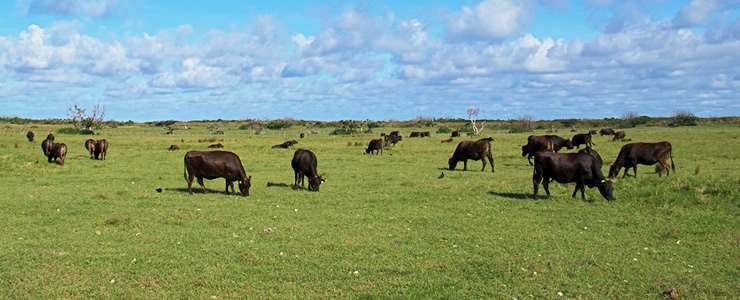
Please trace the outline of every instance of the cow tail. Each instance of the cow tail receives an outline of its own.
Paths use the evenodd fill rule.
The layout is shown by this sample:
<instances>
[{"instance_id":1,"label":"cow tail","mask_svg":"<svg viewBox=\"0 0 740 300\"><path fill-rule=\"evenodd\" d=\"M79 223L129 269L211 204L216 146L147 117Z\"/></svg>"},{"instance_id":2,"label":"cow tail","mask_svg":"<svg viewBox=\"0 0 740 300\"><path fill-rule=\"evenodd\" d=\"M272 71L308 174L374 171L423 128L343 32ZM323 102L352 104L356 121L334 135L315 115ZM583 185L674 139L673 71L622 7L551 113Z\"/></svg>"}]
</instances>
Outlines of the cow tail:
<instances>
[{"instance_id":1,"label":"cow tail","mask_svg":"<svg viewBox=\"0 0 740 300\"><path fill-rule=\"evenodd\" d=\"M190 182L187 175L187 165L185 161L184 162L184 177L189 184L190 184Z\"/></svg>"},{"instance_id":2,"label":"cow tail","mask_svg":"<svg viewBox=\"0 0 740 300\"><path fill-rule=\"evenodd\" d=\"M672 155L672 148L670 151L671 165L671 167L674 173L676 172L675 170L675 166L674 161Z\"/></svg>"}]
</instances>

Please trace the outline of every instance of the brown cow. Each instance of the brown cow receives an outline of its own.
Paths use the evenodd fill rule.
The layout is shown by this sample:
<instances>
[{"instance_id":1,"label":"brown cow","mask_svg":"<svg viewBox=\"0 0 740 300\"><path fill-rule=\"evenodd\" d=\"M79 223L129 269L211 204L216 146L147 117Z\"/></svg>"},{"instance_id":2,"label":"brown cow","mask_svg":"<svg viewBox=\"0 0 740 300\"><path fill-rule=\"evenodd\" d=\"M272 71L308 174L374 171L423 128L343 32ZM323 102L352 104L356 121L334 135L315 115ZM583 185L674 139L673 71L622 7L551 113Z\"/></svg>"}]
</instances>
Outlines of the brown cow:
<instances>
[{"instance_id":1,"label":"brown cow","mask_svg":"<svg viewBox=\"0 0 740 300\"><path fill-rule=\"evenodd\" d=\"M97 140L95 146L94 151L94 155L95 159L105 160L107 154L108 144L107 140L105 139L100 139L102 140Z\"/></svg>"},{"instance_id":2,"label":"brown cow","mask_svg":"<svg viewBox=\"0 0 740 300\"><path fill-rule=\"evenodd\" d=\"M188 184L188 191L192 195L192 183L195 176L205 194L207 191L203 182L203 178L209 179L221 178L225 178L226 184L226 193L229 193L229 187L231 187L231 194L234 195L235 191L233 181L238 181L238 185L240 192L243 196L249 196L249 190L251 186L251 176L247 177L243 166L239 157L235 153L224 151L189 151L184 158L184 163L185 167L184 174L186 180Z\"/></svg>"},{"instance_id":3,"label":"brown cow","mask_svg":"<svg viewBox=\"0 0 740 300\"><path fill-rule=\"evenodd\" d=\"M369 144L367 149L365 150L365 154L372 154L374 151L376 155L379 153L382 155L384 146L385 143L383 139L372 139Z\"/></svg>"},{"instance_id":4,"label":"brown cow","mask_svg":"<svg viewBox=\"0 0 740 300\"><path fill-rule=\"evenodd\" d=\"M46 139L42 142L41 146L44 153L47 157L49 157L53 144L53 140L47 139Z\"/></svg>"},{"instance_id":5,"label":"brown cow","mask_svg":"<svg viewBox=\"0 0 740 300\"><path fill-rule=\"evenodd\" d=\"M305 133L300 133L300 135L299 135L301 139L303 139L305 135L303 134Z\"/></svg>"},{"instance_id":6,"label":"brown cow","mask_svg":"<svg viewBox=\"0 0 740 300\"><path fill-rule=\"evenodd\" d=\"M527 156L530 165L533 165L531 159L531 158L535 156L537 152L546 151L553 151L558 152L562 147L566 147L568 149L572 149L573 145L570 140L564 139L558 136L554 135L546 135L540 136L530 135L528 138L528 143L522 147L522 156Z\"/></svg>"},{"instance_id":7,"label":"brown cow","mask_svg":"<svg viewBox=\"0 0 740 300\"><path fill-rule=\"evenodd\" d=\"M620 130L615 133L613 138L612 141L621 140L623 140L625 138L625 134L626 135L624 131Z\"/></svg>"},{"instance_id":8,"label":"brown cow","mask_svg":"<svg viewBox=\"0 0 740 300\"><path fill-rule=\"evenodd\" d=\"M92 139L89 139L85 141L85 147L88 151L90 155L90 159L93 159L94 155L96 141Z\"/></svg>"},{"instance_id":9,"label":"brown cow","mask_svg":"<svg viewBox=\"0 0 740 300\"><path fill-rule=\"evenodd\" d=\"M454 131L451 132L451 137L460 137L460 130L456 130Z\"/></svg>"},{"instance_id":10,"label":"brown cow","mask_svg":"<svg viewBox=\"0 0 740 300\"><path fill-rule=\"evenodd\" d=\"M606 135L614 135L615 133L615 131L613 129L609 128L604 128L600 129L600 134L601 136Z\"/></svg>"},{"instance_id":11,"label":"brown cow","mask_svg":"<svg viewBox=\"0 0 740 300\"><path fill-rule=\"evenodd\" d=\"M571 141L572 145L576 147L578 149L580 145L584 145L587 147L592 147L592 140L591 133L586 133L588 134L577 134L572 137Z\"/></svg>"},{"instance_id":12,"label":"brown cow","mask_svg":"<svg viewBox=\"0 0 740 300\"><path fill-rule=\"evenodd\" d=\"M26 136L29 142L33 142L34 138L34 133L32 131L28 131Z\"/></svg>"},{"instance_id":13,"label":"brown cow","mask_svg":"<svg viewBox=\"0 0 740 300\"><path fill-rule=\"evenodd\" d=\"M224 146L220 143L216 143L218 144L213 144L208 146L207 148L213 149L218 148L224 148Z\"/></svg>"},{"instance_id":14,"label":"brown cow","mask_svg":"<svg viewBox=\"0 0 740 300\"><path fill-rule=\"evenodd\" d=\"M429 131L423 131L425 132L421 132L421 137L430 137L431 135Z\"/></svg>"},{"instance_id":15,"label":"brown cow","mask_svg":"<svg viewBox=\"0 0 740 300\"><path fill-rule=\"evenodd\" d=\"M50 154L48 157L49 163L53 159L56 161L57 158L60 158L60 165L64 167L64 164L67 152L67 148L66 144L62 143L53 143L52 148L51 146Z\"/></svg>"},{"instance_id":16,"label":"brown cow","mask_svg":"<svg viewBox=\"0 0 740 300\"><path fill-rule=\"evenodd\" d=\"M318 192L321 183L326 181L317 173L317 157L312 151L304 149L298 149L294 154L291 164L294 171L294 179L295 177L294 185L298 186L299 182L304 187L304 176L308 178L309 186L309 190Z\"/></svg>"},{"instance_id":17,"label":"brown cow","mask_svg":"<svg viewBox=\"0 0 740 300\"><path fill-rule=\"evenodd\" d=\"M615 162L610 166L609 177L612 178L618 175L622 167L625 167L624 178L627 174L629 168L633 168L635 178L636 176L636 168L637 164L652 165L659 162L663 168L658 172L660 178L664 169L669 177L670 172L668 162L669 157L671 161L670 169L675 173L675 167L672 156L672 146L668 141L654 143L633 143L625 144L621 149Z\"/></svg>"},{"instance_id":18,"label":"brown cow","mask_svg":"<svg viewBox=\"0 0 740 300\"><path fill-rule=\"evenodd\" d=\"M173 145L170 146L168 150L171 151L175 151L180 149L179 146L173 144Z\"/></svg>"},{"instance_id":19,"label":"brown cow","mask_svg":"<svg viewBox=\"0 0 740 300\"><path fill-rule=\"evenodd\" d=\"M494 141L491 137L473 141L463 141L459 143L452 157L448 160L449 168L450 170L454 170L458 161L464 161L464 170L467 170L467 159L476 160L482 160L483 166L481 171L484 171L486 164L485 158L487 157L491 165L492 172L495 171L494 161L491 152L491 146L490 141Z\"/></svg>"},{"instance_id":20,"label":"brown cow","mask_svg":"<svg viewBox=\"0 0 740 300\"><path fill-rule=\"evenodd\" d=\"M422 132L421 132L413 131L415 132L411 132L409 137L411 138L416 137L422 137Z\"/></svg>"},{"instance_id":21,"label":"brown cow","mask_svg":"<svg viewBox=\"0 0 740 300\"><path fill-rule=\"evenodd\" d=\"M532 178L534 186L534 198L537 199L538 187L541 182L548 196L550 195L549 186L550 178L560 183L565 183L576 182L576 187L572 195L573 198L580 189L582 198L585 201L584 187L587 186L590 188L597 187L604 198L611 201L615 200L612 192L613 188L611 181L606 180L597 163L596 159L587 153L565 153L539 152L535 155L534 173Z\"/></svg>"},{"instance_id":22,"label":"brown cow","mask_svg":"<svg viewBox=\"0 0 740 300\"><path fill-rule=\"evenodd\" d=\"M384 140L386 145L391 144L395 147L396 143L402 140L402 136L396 135L386 135L384 138Z\"/></svg>"},{"instance_id":23,"label":"brown cow","mask_svg":"<svg viewBox=\"0 0 740 300\"><path fill-rule=\"evenodd\" d=\"M453 138L448 138L450 139L442 140L441 143L446 143L453 142Z\"/></svg>"},{"instance_id":24,"label":"brown cow","mask_svg":"<svg viewBox=\"0 0 740 300\"><path fill-rule=\"evenodd\" d=\"M273 145L272 148L281 148L286 149L293 145L299 143L295 140L290 140L292 141L287 141L282 143L282 144Z\"/></svg>"}]
</instances>

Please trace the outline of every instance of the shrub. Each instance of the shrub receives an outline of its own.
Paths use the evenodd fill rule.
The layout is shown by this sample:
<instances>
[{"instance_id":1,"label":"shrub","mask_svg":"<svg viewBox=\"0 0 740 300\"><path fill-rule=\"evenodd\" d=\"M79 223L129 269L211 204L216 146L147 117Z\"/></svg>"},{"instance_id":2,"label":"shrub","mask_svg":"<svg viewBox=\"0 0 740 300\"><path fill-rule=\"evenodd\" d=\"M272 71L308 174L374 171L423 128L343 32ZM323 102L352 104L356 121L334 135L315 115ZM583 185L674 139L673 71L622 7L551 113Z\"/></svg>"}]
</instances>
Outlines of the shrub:
<instances>
[{"instance_id":1,"label":"shrub","mask_svg":"<svg viewBox=\"0 0 740 300\"><path fill-rule=\"evenodd\" d=\"M293 125L289 120L280 119L276 120L273 120L267 123L266 126L269 129L274 129L272 130L279 129L287 128Z\"/></svg>"},{"instance_id":2,"label":"shrub","mask_svg":"<svg viewBox=\"0 0 740 300\"><path fill-rule=\"evenodd\" d=\"M511 128L508 133L529 133L534 131L532 129L524 128Z\"/></svg>"},{"instance_id":3,"label":"shrub","mask_svg":"<svg viewBox=\"0 0 740 300\"><path fill-rule=\"evenodd\" d=\"M338 128L329 133L331 135L348 135L356 133L356 130L352 129L344 128Z\"/></svg>"},{"instance_id":4,"label":"shrub","mask_svg":"<svg viewBox=\"0 0 740 300\"><path fill-rule=\"evenodd\" d=\"M677 111L672 114L671 120L672 119L670 124L669 122L669 126L673 127L678 126L697 126L697 117L693 113L686 111Z\"/></svg>"},{"instance_id":5,"label":"shrub","mask_svg":"<svg viewBox=\"0 0 740 300\"><path fill-rule=\"evenodd\" d=\"M453 130L447 127L441 127L435 132L438 133L451 133L452 131Z\"/></svg>"}]
</instances>

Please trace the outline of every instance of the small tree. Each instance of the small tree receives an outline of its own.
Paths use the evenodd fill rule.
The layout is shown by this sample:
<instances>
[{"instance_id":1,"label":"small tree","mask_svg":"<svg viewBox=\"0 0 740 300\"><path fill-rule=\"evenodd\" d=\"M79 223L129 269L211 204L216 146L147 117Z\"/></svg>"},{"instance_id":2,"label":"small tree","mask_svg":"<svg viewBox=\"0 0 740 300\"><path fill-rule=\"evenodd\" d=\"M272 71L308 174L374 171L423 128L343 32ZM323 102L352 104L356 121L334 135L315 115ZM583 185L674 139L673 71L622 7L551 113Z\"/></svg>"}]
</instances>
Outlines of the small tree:
<instances>
[{"instance_id":1,"label":"small tree","mask_svg":"<svg viewBox=\"0 0 740 300\"><path fill-rule=\"evenodd\" d=\"M94 129L98 130L102 127L105 111L105 107L100 108L102 107L98 104L93 106L92 115L88 115L85 108L77 104L73 106L68 108L67 115L70 117L73 124L77 129L85 129L89 130L94 128Z\"/></svg>"},{"instance_id":2,"label":"small tree","mask_svg":"<svg viewBox=\"0 0 740 300\"><path fill-rule=\"evenodd\" d=\"M474 134L477 135L482 131L486 124L486 123L487 122L483 121L479 124L481 128L479 128L476 123L478 120L478 115L481 109L477 108L468 108L467 111L468 117L472 125L473 131Z\"/></svg>"},{"instance_id":3,"label":"small tree","mask_svg":"<svg viewBox=\"0 0 740 300\"><path fill-rule=\"evenodd\" d=\"M526 115L519 117L517 121L517 127L520 129L530 131L533 129L534 121L534 117L531 115Z\"/></svg>"},{"instance_id":4,"label":"small tree","mask_svg":"<svg viewBox=\"0 0 740 300\"><path fill-rule=\"evenodd\" d=\"M668 126L697 126L697 117L692 113L688 111L675 111L671 117L671 122Z\"/></svg>"}]
</instances>

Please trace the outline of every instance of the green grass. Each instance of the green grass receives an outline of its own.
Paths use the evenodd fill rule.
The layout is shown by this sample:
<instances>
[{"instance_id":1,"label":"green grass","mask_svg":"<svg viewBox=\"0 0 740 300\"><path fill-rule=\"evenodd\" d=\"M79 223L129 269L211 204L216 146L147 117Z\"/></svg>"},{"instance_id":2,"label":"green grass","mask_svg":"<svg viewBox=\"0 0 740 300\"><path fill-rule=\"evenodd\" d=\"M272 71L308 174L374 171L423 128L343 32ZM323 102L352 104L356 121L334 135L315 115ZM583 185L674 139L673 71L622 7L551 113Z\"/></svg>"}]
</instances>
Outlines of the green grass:
<instances>
[{"instance_id":1,"label":"green grass","mask_svg":"<svg viewBox=\"0 0 740 300\"><path fill-rule=\"evenodd\" d=\"M586 190L587 201L570 198L575 184L551 184L552 198L532 200L532 170L517 145L526 142L527 133L483 132L496 138L493 144L496 172L480 172L481 161L469 161L468 171L444 169L458 141L440 144L449 135L433 134L431 139L405 139L380 156L364 155L363 147L357 145L393 128L375 129L376 134L350 137L328 135L329 129L303 139L292 149L273 149L269 146L297 138L298 127L259 136L234 128L221 128L226 134L215 136L203 128L176 131L174 136L164 135L162 128L107 128L98 138L106 138L110 143L107 161L89 160L83 143L90 136L58 135L56 141L67 143L69 151L65 167L47 163L38 142L28 142L20 125L0 130L0 242L0 297L18 298L316 298L561 298L597 299L602 298L663 298L662 291L678 287L683 298L736 298L740 279L739 231L740 127L642 128L626 130L631 141L671 141L677 173L659 179L653 166L638 166L638 177L616 178L615 187L616 202L606 202L595 189ZM183 155L190 149L204 150L215 141L239 155L253 182L249 197L224 195L224 179L206 180L207 195L197 189L189 196L183 174ZM318 155L318 170L327 180L318 193L293 188L292 154L297 147L311 149ZM594 135L595 146L604 160L604 173L624 143ZM33 131L42 138L53 128L41 126ZM181 151L166 151L170 144L180 145ZM420 129L402 128L403 136ZM267 182L286 185L267 186Z\"/></svg>"}]
</instances>

